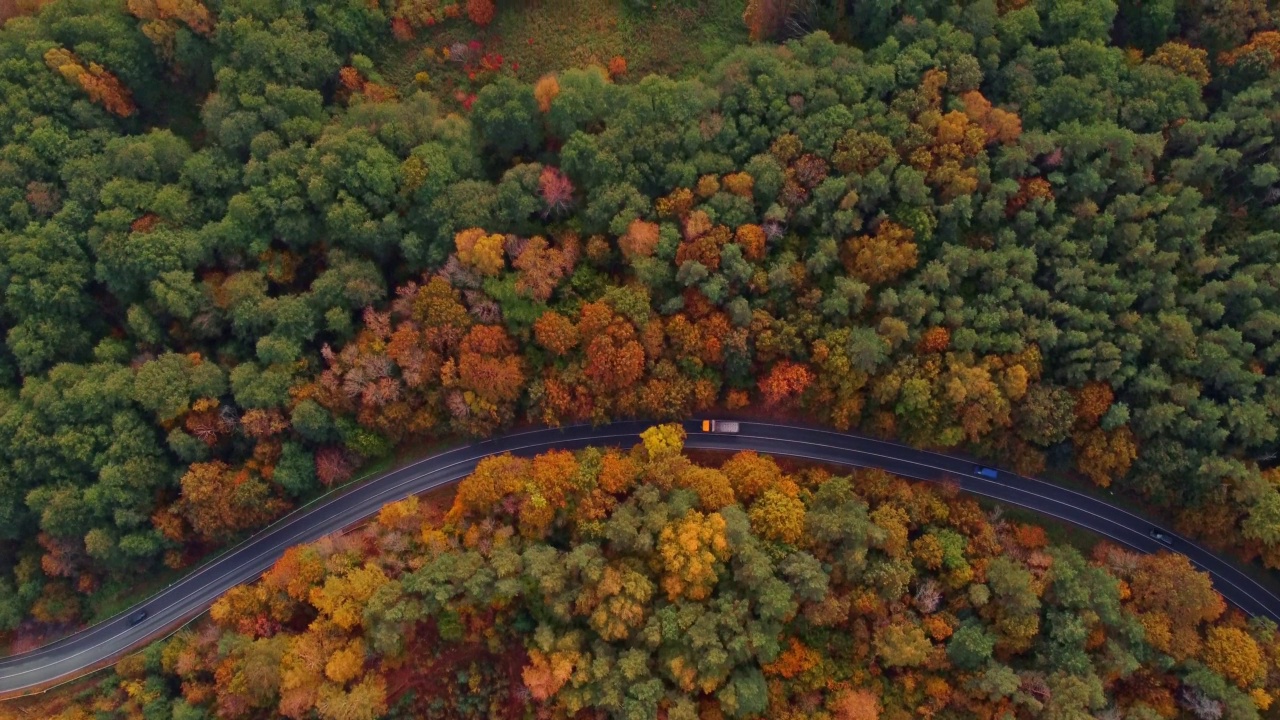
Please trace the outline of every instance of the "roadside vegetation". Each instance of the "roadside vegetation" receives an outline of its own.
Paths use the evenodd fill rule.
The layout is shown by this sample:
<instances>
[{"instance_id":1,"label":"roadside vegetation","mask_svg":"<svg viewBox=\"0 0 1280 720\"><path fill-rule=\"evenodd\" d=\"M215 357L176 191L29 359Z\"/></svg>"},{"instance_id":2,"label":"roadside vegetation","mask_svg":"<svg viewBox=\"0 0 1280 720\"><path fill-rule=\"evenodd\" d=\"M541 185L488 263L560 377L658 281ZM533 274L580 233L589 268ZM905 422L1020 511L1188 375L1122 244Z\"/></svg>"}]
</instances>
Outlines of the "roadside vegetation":
<instances>
[{"instance_id":1,"label":"roadside vegetation","mask_svg":"<svg viewBox=\"0 0 1280 720\"><path fill-rule=\"evenodd\" d=\"M449 508L410 499L386 506L365 529L290 550L259 582L233 590L212 606L210 620L122 661L93 689L26 707L43 718L78 720L90 706L101 717L453 718L541 717L902 719L914 717L1099 718L1258 718L1280 686L1280 638L1273 623L1229 613L1207 578L1178 554L1140 555L1100 542L1089 555L1052 541L1041 526L993 518L970 498L869 470L843 476L803 468L788 474L769 458L745 451L709 467L685 458L679 426L655 426L635 448L550 452L532 459L490 457L460 484Z\"/></svg>"}]
</instances>

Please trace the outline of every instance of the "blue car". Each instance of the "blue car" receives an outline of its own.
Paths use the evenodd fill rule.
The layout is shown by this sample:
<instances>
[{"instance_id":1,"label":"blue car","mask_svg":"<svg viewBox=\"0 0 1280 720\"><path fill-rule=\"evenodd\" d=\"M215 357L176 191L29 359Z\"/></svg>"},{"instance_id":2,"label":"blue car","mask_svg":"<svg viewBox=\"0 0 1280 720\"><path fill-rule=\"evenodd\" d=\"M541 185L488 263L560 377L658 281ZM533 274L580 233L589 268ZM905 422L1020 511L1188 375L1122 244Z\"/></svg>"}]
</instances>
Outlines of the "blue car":
<instances>
[{"instance_id":1,"label":"blue car","mask_svg":"<svg viewBox=\"0 0 1280 720\"><path fill-rule=\"evenodd\" d=\"M994 480L998 478L998 471L992 468L981 466L975 466L973 473L978 476L989 479Z\"/></svg>"}]
</instances>

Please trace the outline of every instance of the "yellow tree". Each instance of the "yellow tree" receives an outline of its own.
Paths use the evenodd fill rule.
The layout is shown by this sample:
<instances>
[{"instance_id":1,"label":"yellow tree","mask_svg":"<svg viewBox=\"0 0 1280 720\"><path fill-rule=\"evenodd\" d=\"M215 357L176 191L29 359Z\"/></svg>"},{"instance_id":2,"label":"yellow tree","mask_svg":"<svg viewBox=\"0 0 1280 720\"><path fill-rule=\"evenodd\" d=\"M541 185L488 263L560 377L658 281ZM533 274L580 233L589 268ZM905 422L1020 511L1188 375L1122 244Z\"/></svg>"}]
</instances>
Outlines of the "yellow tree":
<instances>
[{"instance_id":1,"label":"yellow tree","mask_svg":"<svg viewBox=\"0 0 1280 720\"><path fill-rule=\"evenodd\" d=\"M502 271L505 265L504 252L504 236L497 234L488 234L481 228L470 228L455 234L455 244L459 261L485 275L493 276Z\"/></svg>"},{"instance_id":2,"label":"yellow tree","mask_svg":"<svg viewBox=\"0 0 1280 720\"><path fill-rule=\"evenodd\" d=\"M672 423L668 423L650 428L641 433L642 444L649 460L652 461L680 454L683 450L686 435L682 426Z\"/></svg>"},{"instance_id":3,"label":"yellow tree","mask_svg":"<svg viewBox=\"0 0 1280 720\"><path fill-rule=\"evenodd\" d=\"M756 533L767 539L793 545L799 542L804 533L805 507L802 501L797 498L788 496L776 489L771 488L764 491L752 505L749 511L749 517L752 528Z\"/></svg>"},{"instance_id":4,"label":"yellow tree","mask_svg":"<svg viewBox=\"0 0 1280 720\"><path fill-rule=\"evenodd\" d=\"M310 602L320 613L338 627L346 630L350 630L362 624L364 606L377 590L390 580L380 567L370 562L342 574L330 575L326 578L323 586L311 589Z\"/></svg>"},{"instance_id":5,"label":"yellow tree","mask_svg":"<svg viewBox=\"0 0 1280 720\"><path fill-rule=\"evenodd\" d=\"M657 547L658 557L663 573L661 585L669 600L673 602L683 597L692 600L703 600L709 596L717 580L716 564L729 558L729 548L725 533L725 521L717 512L706 515L696 510L665 526L660 533Z\"/></svg>"},{"instance_id":6,"label":"yellow tree","mask_svg":"<svg viewBox=\"0 0 1280 720\"><path fill-rule=\"evenodd\" d=\"M1241 689L1247 689L1263 677L1266 671L1266 661L1256 641L1246 631L1233 627L1211 627L1207 633L1202 652L1204 664L1238 685Z\"/></svg>"}]
</instances>

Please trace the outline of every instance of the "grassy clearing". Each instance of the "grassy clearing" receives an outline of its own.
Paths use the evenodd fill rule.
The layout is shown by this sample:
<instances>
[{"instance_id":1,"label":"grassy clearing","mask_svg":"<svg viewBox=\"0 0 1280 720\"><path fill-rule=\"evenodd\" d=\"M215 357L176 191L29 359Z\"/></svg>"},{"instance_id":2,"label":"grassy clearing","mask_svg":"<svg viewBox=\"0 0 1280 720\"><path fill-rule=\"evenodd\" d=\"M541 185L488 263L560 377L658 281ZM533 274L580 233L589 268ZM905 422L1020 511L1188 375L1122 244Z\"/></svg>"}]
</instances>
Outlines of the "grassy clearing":
<instances>
[{"instance_id":1,"label":"grassy clearing","mask_svg":"<svg viewBox=\"0 0 1280 720\"><path fill-rule=\"evenodd\" d=\"M486 51L501 54L519 79L531 82L549 72L594 64L605 66L615 55L625 57L629 72L621 81L657 74L680 77L699 73L748 39L742 17L744 0L668 0L645 7L631 0L510 0L500 3L494 23L483 31L461 20L423 33L423 40L412 45L392 45L376 62L385 81L396 87L409 87L416 73L423 70L444 82L431 82L431 89L455 87L456 66L436 62L423 56L424 49L440 50L453 44L479 40Z\"/></svg>"},{"instance_id":2,"label":"grassy clearing","mask_svg":"<svg viewBox=\"0 0 1280 720\"><path fill-rule=\"evenodd\" d=\"M627 0L540 0L504 3L489 34L494 48L519 65L518 76L529 81L547 72L593 64L605 65L617 54L627 59L629 77L637 78L654 73L679 77L699 72L748 40L742 18L744 3L740 0L687 0L657 3L647 9Z\"/></svg>"}]
</instances>

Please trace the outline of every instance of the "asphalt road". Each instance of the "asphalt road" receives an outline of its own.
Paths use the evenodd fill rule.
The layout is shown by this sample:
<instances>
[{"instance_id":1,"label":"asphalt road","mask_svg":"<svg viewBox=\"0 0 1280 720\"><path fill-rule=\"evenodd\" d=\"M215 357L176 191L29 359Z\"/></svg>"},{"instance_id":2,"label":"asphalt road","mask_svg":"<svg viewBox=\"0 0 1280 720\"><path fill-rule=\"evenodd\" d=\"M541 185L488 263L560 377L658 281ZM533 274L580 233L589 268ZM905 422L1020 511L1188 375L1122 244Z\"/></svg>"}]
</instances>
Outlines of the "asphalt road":
<instances>
[{"instance_id":1,"label":"asphalt road","mask_svg":"<svg viewBox=\"0 0 1280 720\"><path fill-rule=\"evenodd\" d=\"M650 422L624 422L597 427L581 426L520 432L445 451L376 478L352 490L323 499L298 510L144 602L111 619L33 651L0 660L0 696L15 696L75 677L118 656L206 609L226 590L259 577L290 546L310 542L371 516L384 504L458 480L471 472L480 458L497 453L533 454L555 448L577 448L592 445L633 445ZM749 450L839 465L880 468L903 477L932 481L948 479L967 492L1063 519L1138 551L1151 552L1166 548L1148 534L1155 526L1147 520L1101 500L1056 485L1002 471L994 481L974 475L975 462L854 435L795 425L743 422L739 434L710 434L701 432L699 423L687 422L687 448L713 450ZM1191 562L1212 575L1215 586L1228 601L1250 615L1264 615L1280 622L1280 599L1225 559L1165 530L1175 540L1172 549L1187 555ZM128 617L143 607L149 613L144 621L130 628Z\"/></svg>"}]
</instances>

